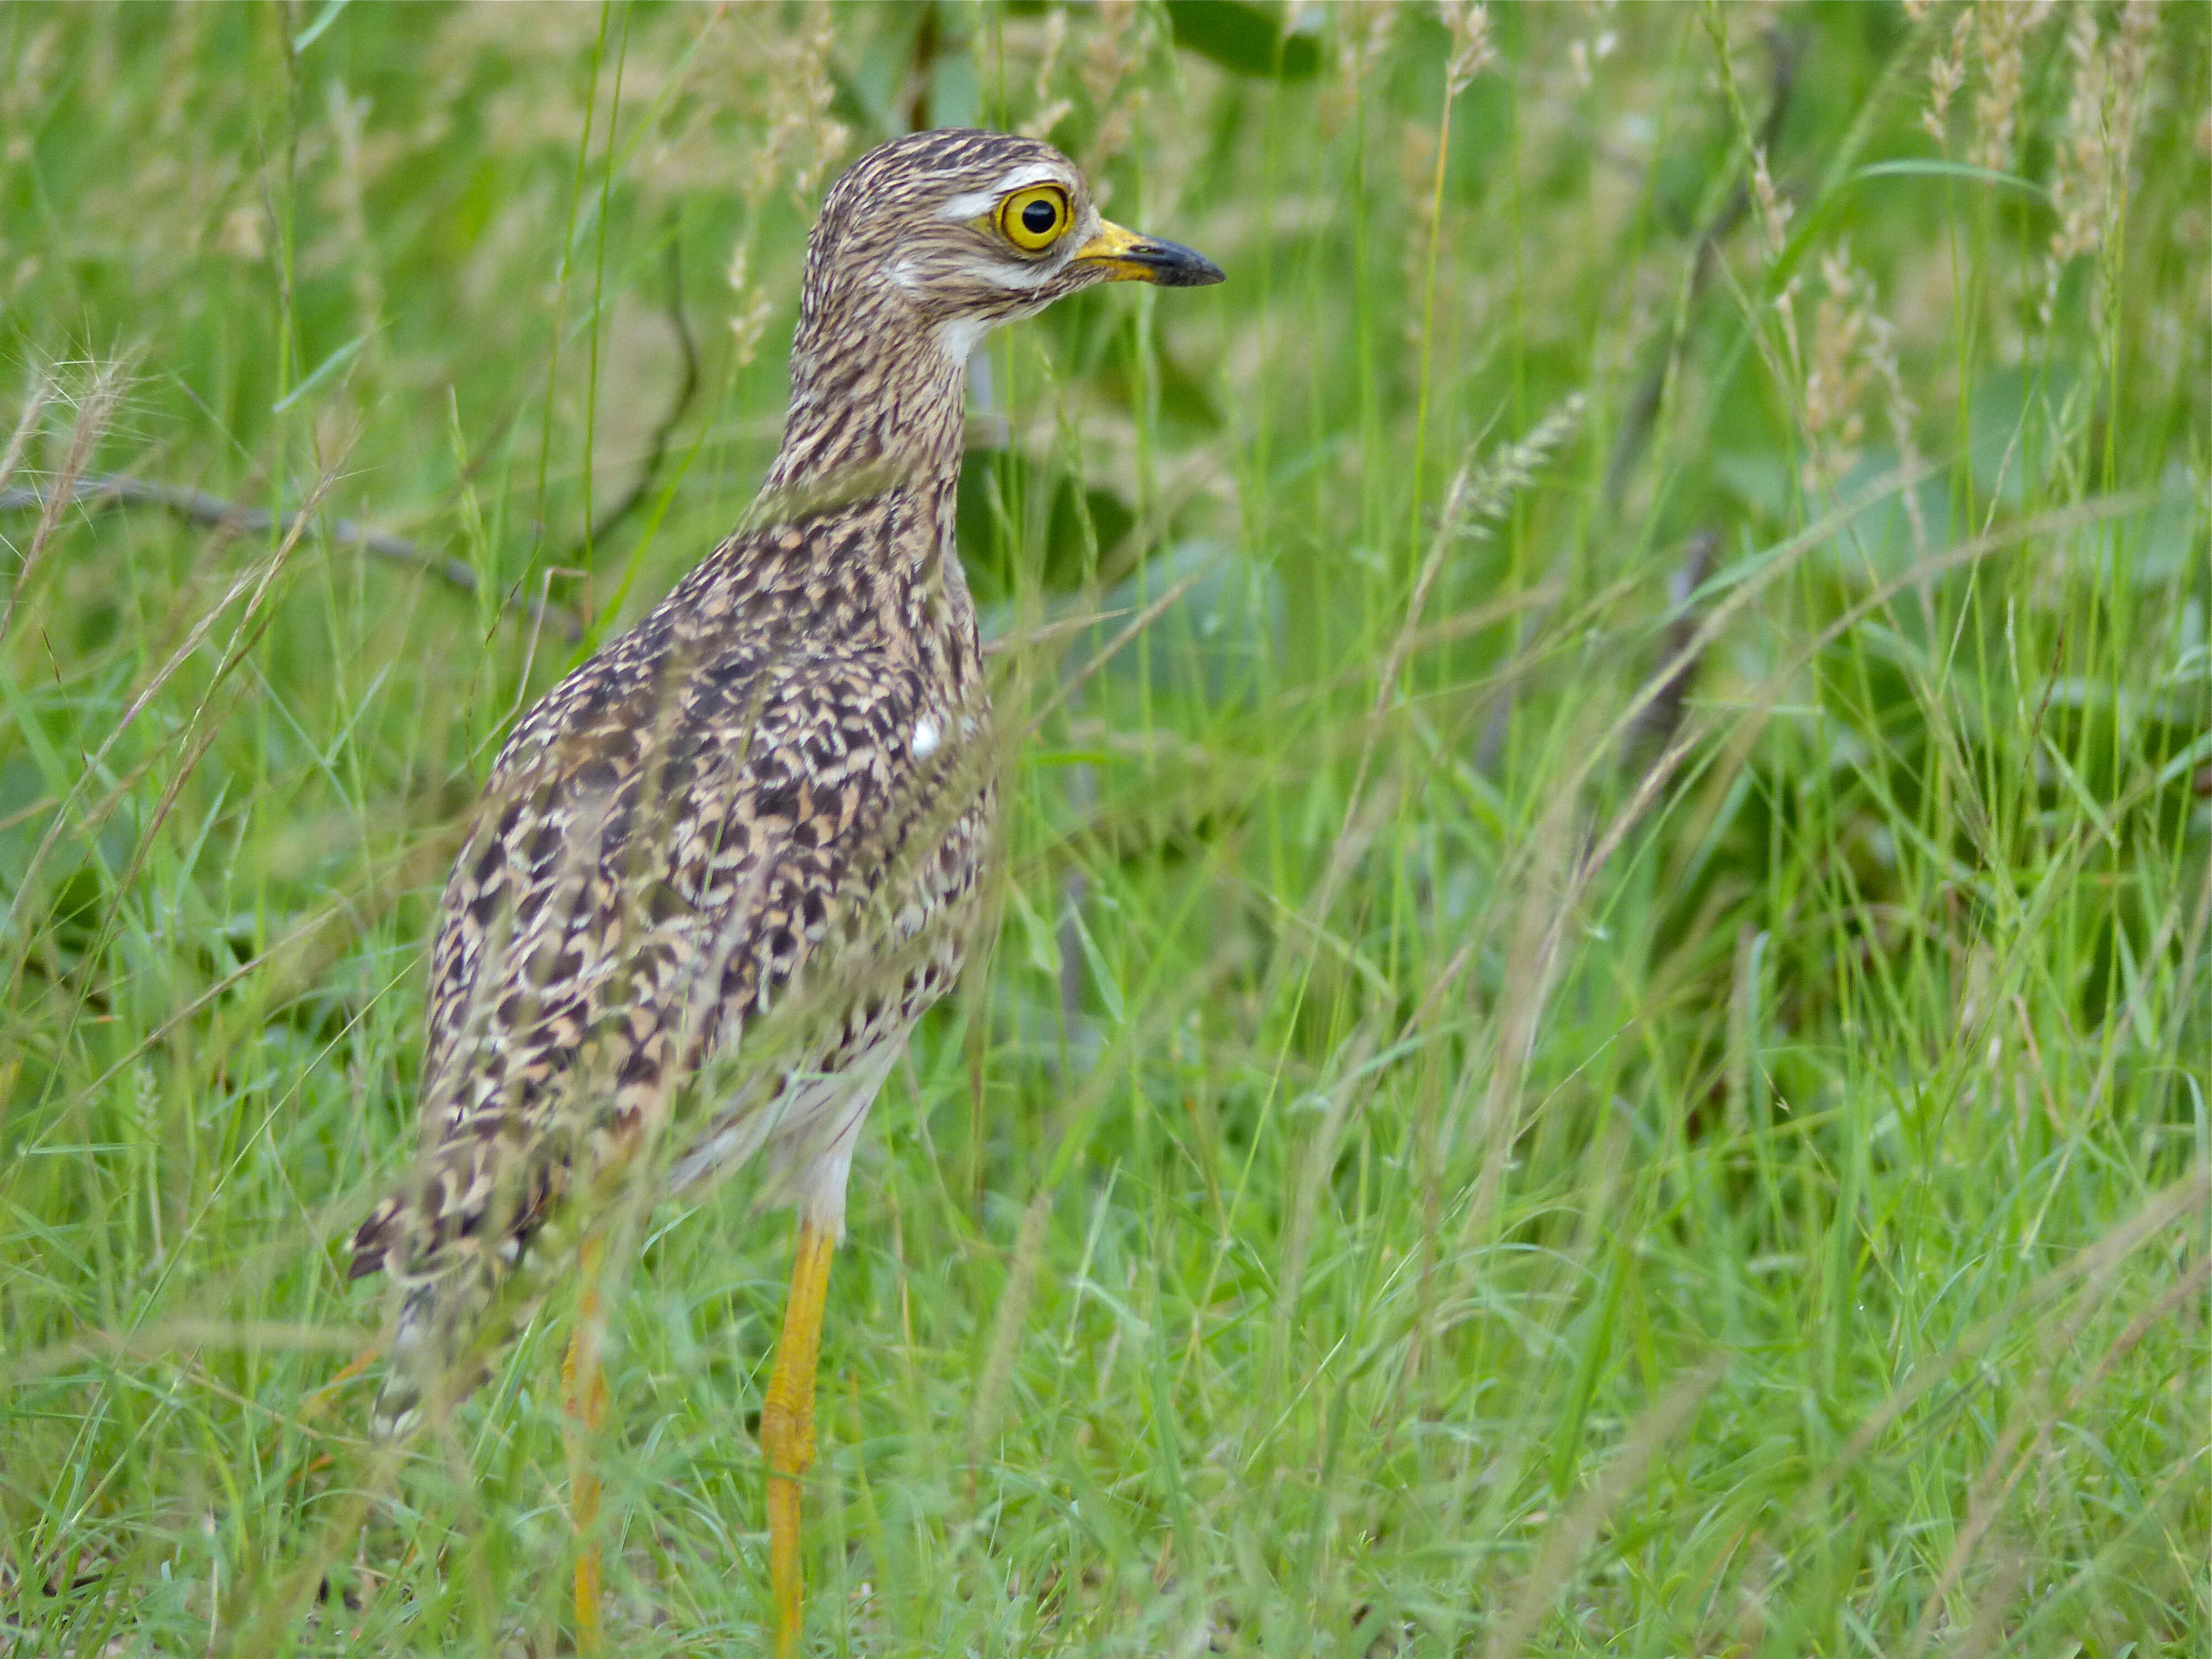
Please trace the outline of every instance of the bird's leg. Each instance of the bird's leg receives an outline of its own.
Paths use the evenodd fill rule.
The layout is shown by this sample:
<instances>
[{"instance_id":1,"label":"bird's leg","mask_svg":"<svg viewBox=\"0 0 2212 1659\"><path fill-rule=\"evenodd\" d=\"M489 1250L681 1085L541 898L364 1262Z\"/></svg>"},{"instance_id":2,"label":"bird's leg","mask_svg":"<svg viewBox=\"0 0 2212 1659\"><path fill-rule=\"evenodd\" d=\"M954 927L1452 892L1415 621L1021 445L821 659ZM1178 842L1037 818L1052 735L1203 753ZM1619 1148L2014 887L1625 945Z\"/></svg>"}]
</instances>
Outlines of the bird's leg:
<instances>
[{"instance_id":1,"label":"bird's leg","mask_svg":"<svg viewBox=\"0 0 2212 1659\"><path fill-rule=\"evenodd\" d=\"M299 1421L309 1421L322 1412L332 1395L346 1383L364 1372L381 1355L383 1346L380 1340L359 1353L326 1382L311 1392L302 1402L296 1413Z\"/></svg>"},{"instance_id":2,"label":"bird's leg","mask_svg":"<svg viewBox=\"0 0 2212 1659\"><path fill-rule=\"evenodd\" d=\"M580 1291L577 1317L562 1370L573 1533L574 1540L574 1589L576 1652L588 1659L600 1651L600 1557L595 1532L601 1489L592 1460L592 1443L603 1420L609 1396L599 1364L599 1279L604 1242L600 1235L587 1235L579 1247Z\"/></svg>"},{"instance_id":3,"label":"bird's leg","mask_svg":"<svg viewBox=\"0 0 2212 1659\"><path fill-rule=\"evenodd\" d=\"M813 1463L815 1449L814 1404L820 1333L835 1238L835 1232L804 1219L798 1229L788 1302L775 1364L761 1416L761 1440L769 1467L767 1489L770 1539L771 1576L776 1616L775 1659L794 1659L799 1651L803 1589L799 1554L802 1478Z\"/></svg>"}]
</instances>

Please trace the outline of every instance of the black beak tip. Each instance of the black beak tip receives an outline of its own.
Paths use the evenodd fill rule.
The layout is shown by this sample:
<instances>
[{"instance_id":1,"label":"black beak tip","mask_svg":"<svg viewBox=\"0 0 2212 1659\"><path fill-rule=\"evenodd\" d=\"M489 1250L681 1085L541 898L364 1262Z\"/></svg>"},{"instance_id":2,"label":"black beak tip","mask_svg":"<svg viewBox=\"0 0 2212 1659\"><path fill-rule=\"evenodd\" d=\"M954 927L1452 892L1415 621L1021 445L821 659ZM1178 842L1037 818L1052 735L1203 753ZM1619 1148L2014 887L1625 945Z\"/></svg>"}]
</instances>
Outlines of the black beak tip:
<instances>
[{"instance_id":1,"label":"black beak tip","mask_svg":"<svg viewBox=\"0 0 2212 1659\"><path fill-rule=\"evenodd\" d=\"M1225 281L1225 273L1211 259L1186 246L1160 239L1148 239L1142 250L1133 250L1131 254L1152 270L1155 284L1163 287L1198 287L1213 285Z\"/></svg>"},{"instance_id":2,"label":"black beak tip","mask_svg":"<svg viewBox=\"0 0 2212 1659\"><path fill-rule=\"evenodd\" d=\"M1188 264L1179 268L1167 286L1197 287L1214 285L1225 281L1225 273L1213 262L1201 255L1193 254Z\"/></svg>"}]
</instances>

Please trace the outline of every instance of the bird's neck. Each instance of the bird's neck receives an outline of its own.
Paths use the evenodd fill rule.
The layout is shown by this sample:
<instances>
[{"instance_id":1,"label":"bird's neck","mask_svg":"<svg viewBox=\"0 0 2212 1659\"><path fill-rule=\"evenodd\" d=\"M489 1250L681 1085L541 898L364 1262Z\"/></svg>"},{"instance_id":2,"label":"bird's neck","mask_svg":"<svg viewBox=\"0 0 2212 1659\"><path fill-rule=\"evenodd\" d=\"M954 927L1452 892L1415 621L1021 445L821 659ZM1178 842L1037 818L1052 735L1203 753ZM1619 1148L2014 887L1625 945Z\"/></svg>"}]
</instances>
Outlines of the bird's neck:
<instances>
[{"instance_id":1,"label":"bird's neck","mask_svg":"<svg viewBox=\"0 0 2212 1659\"><path fill-rule=\"evenodd\" d=\"M902 303L865 304L811 307L802 317L793 353L791 399L782 444L765 483L769 490L843 490L947 485L957 480L963 447L966 357L948 346L939 330ZM837 318L833 326L823 325L824 313Z\"/></svg>"},{"instance_id":2,"label":"bird's neck","mask_svg":"<svg viewBox=\"0 0 2212 1659\"><path fill-rule=\"evenodd\" d=\"M957 489L964 442L966 362L961 342L950 349L938 331L902 304L830 303L808 294L792 357L792 398L782 444L763 485L762 504L821 526L837 520L837 533L763 536L733 539L728 548L742 554L745 584L803 592L814 610L840 592L874 620L876 639L913 660L959 707L982 687L975 613L955 547ZM838 319L832 330L820 325L824 315Z\"/></svg>"}]
</instances>

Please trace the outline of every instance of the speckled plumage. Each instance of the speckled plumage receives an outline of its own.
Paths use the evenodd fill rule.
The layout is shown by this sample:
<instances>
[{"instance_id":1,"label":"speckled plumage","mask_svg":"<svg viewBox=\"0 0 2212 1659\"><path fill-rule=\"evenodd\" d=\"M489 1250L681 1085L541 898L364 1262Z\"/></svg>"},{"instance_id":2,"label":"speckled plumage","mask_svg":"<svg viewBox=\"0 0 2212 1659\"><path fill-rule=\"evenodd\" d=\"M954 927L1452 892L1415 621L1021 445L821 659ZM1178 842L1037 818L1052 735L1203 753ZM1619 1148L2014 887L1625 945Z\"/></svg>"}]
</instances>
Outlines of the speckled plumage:
<instances>
[{"instance_id":1,"label":"speckled plumage","mask_svg":"<svg viewBox=\"0 0 2212 1659\"><path fill-rule=\"evenodd\" d=\"M817 1226L842 1231L848 1164L866 1110L920 1014L954 981L976 916L994 809L989 711L975 615L953 540L968 352L983 329L1116 273L1075 253L1100 232L1079 174L1049 146L996 133L921 133L872 151L833 186L810 241L785 438L755 511L640 623L568 677L526 715L498 757L483 811L446 890L434 955L417 1165L356 1235L353 1274L387 1270L404 1294L377 1420L386 1433L410 1424L435 1389L449 1398L473 1382L453 1367L502 1334L484 1326L495 1303L519 1316L553 1252L670 1121L675 1093L709 1054L738 1052L734 1089L693 1111L694 1137L670 1167L672 1188L696 1187L766 1147L775 1190ZM1024 257L968 208L1032 175L1063 185L1077 222L1047 256Z\"/></svg>"}]
</instances>

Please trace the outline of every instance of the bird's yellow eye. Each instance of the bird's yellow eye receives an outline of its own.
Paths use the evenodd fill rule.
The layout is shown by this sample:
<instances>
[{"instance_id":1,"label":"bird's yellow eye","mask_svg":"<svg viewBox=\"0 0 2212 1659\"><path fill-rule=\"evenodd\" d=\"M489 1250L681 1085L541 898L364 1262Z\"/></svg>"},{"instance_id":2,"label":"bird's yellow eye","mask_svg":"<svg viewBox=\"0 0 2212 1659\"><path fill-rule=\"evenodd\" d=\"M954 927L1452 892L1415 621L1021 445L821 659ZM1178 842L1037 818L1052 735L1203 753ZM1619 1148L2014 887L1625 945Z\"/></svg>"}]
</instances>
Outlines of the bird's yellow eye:
<instances>
[{"instance_id":1,"label":"bird's yellow eye","mask_svg":"<svg viewBox=\"0 0 2212 1659\"><path fill-rule=\"evenodd\" d=\"M1068 228L1073 217L1066 193L1059 185L1048 184L1013 191L1000 203L996 216L999 230L1018 248L1027 252L1040 252L1052 245Z\"/></svg>"}]
</instances>

